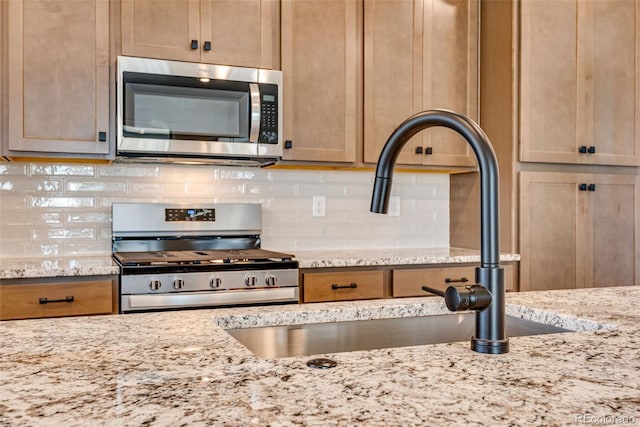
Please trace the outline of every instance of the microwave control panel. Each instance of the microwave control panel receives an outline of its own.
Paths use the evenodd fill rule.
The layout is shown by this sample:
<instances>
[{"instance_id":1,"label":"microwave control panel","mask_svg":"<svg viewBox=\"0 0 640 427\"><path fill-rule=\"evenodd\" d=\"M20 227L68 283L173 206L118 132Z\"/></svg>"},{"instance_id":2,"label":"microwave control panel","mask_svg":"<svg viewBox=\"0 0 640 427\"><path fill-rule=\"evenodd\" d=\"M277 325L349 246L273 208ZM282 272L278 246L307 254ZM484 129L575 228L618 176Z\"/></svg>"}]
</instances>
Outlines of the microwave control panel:
<instances>
[{"instance_id":1,"label":"microwave control panel","mask_svg":"<svg viewBox=\"0 0 640 427\"><path fill-rule=\"evenodd\" d=\"M277 144L278 140L278 90L277 85L265 84L260 84L261 121L258 142L261 143Z\"/></svg>"}]
</instances>

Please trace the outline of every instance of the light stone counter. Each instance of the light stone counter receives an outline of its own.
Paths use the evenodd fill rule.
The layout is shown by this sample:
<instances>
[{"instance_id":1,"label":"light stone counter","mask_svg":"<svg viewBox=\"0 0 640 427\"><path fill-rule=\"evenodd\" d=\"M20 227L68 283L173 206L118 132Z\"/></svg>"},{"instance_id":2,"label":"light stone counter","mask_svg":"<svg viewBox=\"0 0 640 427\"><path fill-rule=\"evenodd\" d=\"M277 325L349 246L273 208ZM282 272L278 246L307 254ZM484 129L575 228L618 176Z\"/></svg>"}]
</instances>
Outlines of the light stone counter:
<instances>
[{"instance_id":1,"label":"light stone counter","mask_svg":"<svg viewBox=\"0 0 640 427\"><path fill-rule=\"evenodd\" d=\"M101 275L115 275L119 274L119 268L113 261L110 255L99 257L48 258L12 259L4 259L0 260L0 279L46 278L57 277L88 276Z\"/></svg>"},{"instance_id":2,"label":"light stone counter","mask_svg":"<svg viewBox=\"0 0 640 427\"><path fill-rule=\"evenodd\" d=\"M218 326L233 327L444 313L441 299L424 298L169 312L0 322L0 425L5 426L334 426L571 425L581 422L640 423L640 287L507 294L508 313L582 330L565 334L510 338L511 352L504 355L482 355L470 351L468 342L333 354L337 368L316 371L305 364L309 356L270 360L257 358Z\"/></svg>"},{"instance_id":3,"label":"light stone counter","mask_svg":"<svg viewBox=\"0 0 640 427\"><path fill-rule=\"evenodd\" d=\"M293 252L301 268L338 267L425 264L471 263L480 261L479 251L475 250L455 248L420 248L416 249L380 249L303 251ZM110 275L119 274L119 269L109 256L96 257L50 258L14 259L6 259L0 260L0 279L38 278L76 276ZM501 254L501 261L517 261L521 258L516 254Z\"/></svg>"},{"instance_id":4,"label":"light stone counter","mask_svg":"<svg viewBox=\"0 0 640 427\"><path fill-rule=\"evenodd\" d=\"M390 248L391 249L330 250L296 251L295 256L299 263L300 268L349 267L369 266L447 264L458 263L480 263L480 254L478 250L458 248ZM500 254L500 262L517 261L521 260L519 254Z\"/></svg>"}]
</instances>

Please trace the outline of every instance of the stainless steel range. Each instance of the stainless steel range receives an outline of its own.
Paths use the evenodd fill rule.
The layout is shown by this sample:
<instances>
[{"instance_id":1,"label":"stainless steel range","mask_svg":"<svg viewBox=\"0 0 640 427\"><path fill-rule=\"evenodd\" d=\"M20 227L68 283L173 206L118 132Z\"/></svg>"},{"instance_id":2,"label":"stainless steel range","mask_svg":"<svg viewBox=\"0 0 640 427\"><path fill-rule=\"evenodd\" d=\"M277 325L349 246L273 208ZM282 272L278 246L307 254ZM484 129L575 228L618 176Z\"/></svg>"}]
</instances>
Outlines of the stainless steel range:
<instances>
[{"instance_id":1,"label":"stainless steel range","mask_svg":"<svg viewBox=\"0 0 640 427\"><path fill-rule=\"evenodd\" d=\"M261 249L262 213L260 204L194 204L184 205L141 203L114 203L112 209L113 257L120 267L120 312L127 312L255 304L298 302L299 295L298 276L298 264L293 255Z\"/></svg>"}]
</instances>

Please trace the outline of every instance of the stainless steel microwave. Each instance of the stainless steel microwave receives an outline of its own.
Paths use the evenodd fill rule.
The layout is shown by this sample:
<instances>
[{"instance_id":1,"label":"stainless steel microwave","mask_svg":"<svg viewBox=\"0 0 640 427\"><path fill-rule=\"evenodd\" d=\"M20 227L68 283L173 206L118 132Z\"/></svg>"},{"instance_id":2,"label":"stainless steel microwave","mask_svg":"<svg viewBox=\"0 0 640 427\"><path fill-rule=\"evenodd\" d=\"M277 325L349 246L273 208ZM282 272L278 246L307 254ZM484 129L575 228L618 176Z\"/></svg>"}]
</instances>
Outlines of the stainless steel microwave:
<instances>
[{"instance_id":1,"label":"stainless steel microwave","mask_svg":"<svg viewBox=\"0 0 640 427\"><path fill-rule=\"evenodd\" d=\"M117 63L117 160L139 161L257 165L273 164L282 157L282 71L119 56Z\"/></svg>"}]
</instances>

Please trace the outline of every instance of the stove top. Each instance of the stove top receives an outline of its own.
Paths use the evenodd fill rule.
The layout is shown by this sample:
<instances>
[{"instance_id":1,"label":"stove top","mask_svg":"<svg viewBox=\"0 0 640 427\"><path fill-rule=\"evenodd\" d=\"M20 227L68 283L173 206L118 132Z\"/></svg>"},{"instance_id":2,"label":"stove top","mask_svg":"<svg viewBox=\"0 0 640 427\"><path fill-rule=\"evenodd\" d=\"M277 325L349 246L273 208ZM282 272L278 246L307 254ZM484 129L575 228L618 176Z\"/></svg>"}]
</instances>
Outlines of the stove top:
<instances>
[{"instance_id":1,"label":"stove top","mask_svg":"<svg viewBox=\"0 0 640 427\"><path fill-rule=\"evenodd\" d=\"M117 252L113 253L114 258L124 267L131 266L154 266L163 265L170 266L174 265L209 264L234 264L241 263L291 261L294 255L255 248L257 249L204 250L149 251L137 252Z\"/></svg>"}]
</instances>

